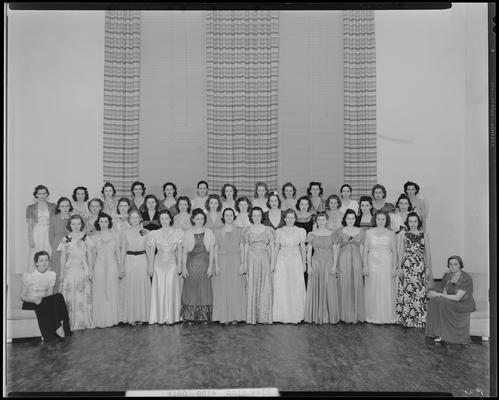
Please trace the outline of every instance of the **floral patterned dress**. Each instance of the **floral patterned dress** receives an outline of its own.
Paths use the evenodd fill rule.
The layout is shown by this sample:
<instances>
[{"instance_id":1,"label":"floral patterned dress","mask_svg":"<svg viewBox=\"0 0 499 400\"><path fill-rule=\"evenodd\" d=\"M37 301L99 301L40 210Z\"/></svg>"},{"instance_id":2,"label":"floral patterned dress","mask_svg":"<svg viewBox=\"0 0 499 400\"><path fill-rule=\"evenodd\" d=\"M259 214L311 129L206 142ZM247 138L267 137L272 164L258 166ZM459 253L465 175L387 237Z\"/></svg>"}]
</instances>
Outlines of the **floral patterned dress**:
<instances>
[{"instance_id":1,"label":"floral patterned dress","mask_svg":"<svg viewBox=\"0 0 499 400\"><path fill-rule=\"evenodd\" d=\"M425 282L425 242L424 233L414 234L410 232L406 232L403 239L404 243L404 251L402 265L402 276L398 278L397 289L396 311L397 315L397 323L406 327L424 327L426 320L427 306L426 308L427 296L427 290Z\"/></svg>"}]
</instances>

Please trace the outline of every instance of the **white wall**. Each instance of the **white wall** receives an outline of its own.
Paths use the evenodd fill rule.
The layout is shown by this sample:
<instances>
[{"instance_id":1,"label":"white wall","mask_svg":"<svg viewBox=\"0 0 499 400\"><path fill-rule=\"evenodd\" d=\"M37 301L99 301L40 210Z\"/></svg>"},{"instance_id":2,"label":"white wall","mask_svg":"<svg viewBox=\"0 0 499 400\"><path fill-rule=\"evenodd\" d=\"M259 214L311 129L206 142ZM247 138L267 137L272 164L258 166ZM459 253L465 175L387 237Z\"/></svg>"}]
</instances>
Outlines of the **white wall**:
<instances>
[{"instance_id":1,"label":"white wall","mask_svg":"<svg viewBox=\"0 0 499 400\"><path fill-rule=\"evenodd\" d=\"M8 111L7 115L8 171L7 179L8 203L7 221L8 227L8 268L12 271L22 272L28 270L27 243L27 226L25 218L25 207L33 202L32 191L37 184L43 184L49 187L51 201L55 202L61 195L70 196L74 187L78 185L86 185L92 194L98 194L103 181L102 164L104 31L104 11L8 11Z\"/></svg>"},{"instance_id":2,"label":"white wall","mask_svg":"<svg viewBox=\"0 0 499 400\"><path fill-rule=\"evenodd\" d=\"M438 276L444 272L447 257L454 254L461 255L469 271L488 272L488 222L487 93L487 4L453 4L452 9L435 11L376 11L377 86L378 172L378 181L387 187L389 200L394 200L403 189L402 185L407 180L417 181L421 186L421 194L430 204L428 231L432 240L433 273Z\"/></svg>"}]
</instances>

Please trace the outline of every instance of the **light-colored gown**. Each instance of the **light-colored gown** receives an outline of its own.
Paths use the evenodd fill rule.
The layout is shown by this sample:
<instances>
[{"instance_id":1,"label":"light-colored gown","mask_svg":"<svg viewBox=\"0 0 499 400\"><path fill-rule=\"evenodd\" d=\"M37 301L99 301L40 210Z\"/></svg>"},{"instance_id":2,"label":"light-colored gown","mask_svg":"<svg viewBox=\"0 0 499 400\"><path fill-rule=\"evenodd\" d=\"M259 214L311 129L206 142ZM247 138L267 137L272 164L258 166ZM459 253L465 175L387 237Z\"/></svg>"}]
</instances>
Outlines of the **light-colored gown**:
<instances>
[{"instance_id":1,"label":"light-colored gown","mask_svg":"<svg viewBox=\"0 0 499 400\"><path fill-rule=\"evenodd\" d=\"M190 218L190 214L186 213L180 213L174 216L174 223L173 227L176 229L182 229L180 230L185 231L188 229L192 228L192 226Z\"/></svg>"},{"instance_id":2,"label":"light-colored gown","mask_svg":"<svg viewBox=\"0 0 499 400\"><path fill-rule=\"evenodd\" d=\"M85 201L81 207L78 203L74 202L73 204L72 202L73 208L73 215L80 215L84 220L88 218L90 215L90 213L88 209L88 205Z\"/></svg>"},{"instance_id":3,"label":"light-colored gown","mask_svg":"<svg viewBox=\"0 0 499 400\"><path fill-rule=\"evenodd\" d=\"M87 236L84 240L72 238L72 241L66 243L62 242L58 248L60 252L64 246L66 249L67 259L62 271L62 275L59 292L62 294L65 300L70 320L71 330L78 330L95 327L92 318L92 284L89 278L89 267L87 261L87 247L93 247L92 240Z\"/></svg>"},{"instance_id":4,"label":"light-colored gown","mask_svg":"<svg viewBox=\"0 0 499 400\"><path fill-rule=\"evenodd\" d=\"M33 258L35 253L39 251L47 251L51 256L52 252L52 248L50 244L49 236L50 216L51 218L50 211L48 208L44 210L38 209L38 222L33 224L33 239L35 246L30 253L30 266L33 262Z\"/></svg>"},{"instance_id":5,"label":"light-colored gown","mask_svg":"<svg viewBox=\"0 0 499 400\"><path fill-rule=\"evenodd\" d=\"M252 202L252 208L257 207L258 207L262 208L263 212L264 213L268 211L269 209L267 206L267 199L261 200L257 198L254 198Z\"/></svg>"},{"instance_id":6,"label":"light-colored gown","mask_svg":"<svg viewBox=\"0 0 499 400\"><path fill-rule=\"evenodd\" d=\"M109 215L113 218L117 215L117 212L118 200L114 199L114 198L111 200L107 200L103 198L102 200L104 204L103 212Z\"/></svg>"},{"instance_id":7,"label":"light-colored gown","mask_svg":"<svg viewBox=\"0 0 499 400\"><path fill-rule=\"evenodd\" d=\"M339 209L343 214L347 211L345 210L352 209L357 215L359 211L359 205L357 201L355 200L349 199L351 200L342 200L342 205Z\"/></svg>"},{"instance_id":8,"label":"light-colored gown","mask_svg":"<svg viewBox=\"0 0 499 400\"><path fill-rule=\"evenodd\" d=\"M178 263L176 257L177 246L181 246L183 241L183 230L171 228L165 231L163 228L150 233L149 246L155 246L158 251L154 259L154 272L152 284L151 305L150 311L149 324L172 324L180 321L181 301L181 290L179 277L177 273L177 267Z\"/></svg>"},{"instance_id":9,"label":"light-colored gown","mask_svg":"<svg viewBox=\"0 0 499 400\"><path fill-rule=\"evenodd\" d=\"M290 229L287 227L280 228L276 230L276 241L280 246L275 268L273 285L274 289L273 310L273 322L298 323L304 319L304 314L306 297L306 293L304 275L304 266L302 260L299 244L305 242L306 238L306 230L295 226Z\"/></svg>"},{"instance_id":10,"label":"light-colored gown","mask_svg":"<svg viewBox=\"0 0 499 400\"><path fill-rule=\"evenodd\" d=\"M367 264L368 276L364 278L365 286L364 292L365 296L365 322L383 324L391 324L396 322L396 303L395 280L392 276L393 259L392 244L395 239L393 232L386 230L379 236L375 234L375 229L366 230L366 245L369 250L367 258Z\"/></svg>"},{"instance_id":11,"label":"light-colored gown","mask_svg":"<svg viewBox=\"0 0 499 400\"><path fill-rule=\"evenodd\" d=\"M209 229L212 231L214 231L223 227L224 225L222 221L221 220L222 213L218 211L215 218L213 218L211 213L209 211L207 214L207 221L205 225L205 228Z\"/></svg>"},{"instance_id":12,"label":"light-colored gown","mask_svg":"<svg viewBox=\"0 0 499 400\"><path fill-rule=\"evenodd\" d=\"M338 210L334 210L336 211L327 211L329 217L326 224L327 229L331 230L333 232L342 227L342 220L344 215L345 214Z\"/></svg>"},{"instance_id":13,"label":"light-colored gown","mask_svg":"<svg viewBox=\"0 0 499 400\"><path fill-rule=\"evenodd\" d=\"M219 275L212 276L213 300L213 308L212 321L219 321L223 323L237 321L246 321L246 280L244 275L239 274L241 263L241 252L240 245L242 241L242 229L235 226L233 232L224 232L223 228L215 231L215 242L219 247L218 259Z\"/></svg>"},{"instance_id":14,"label":"light-colored gown","mask_svg":"<svg viewBox=\"0 0 499 400\"><path fill-rule=\"evenodd\" d=\"M126 246L127 251L140 252L145 252L141 254L126 254L124 265L125 276L122 280L123 312L122 318L124 323L148 322L149 320L151 297L151 282L147 272L148 261L145 253L148 239L148 234L141 235L139 231L131 228L122 233L122 245Z\"/></svg>"},{"instance_id":15,"label":"light-colored gown","mask_svg":"<svg viewBox=\"0 0 499 400\"><path fill-rule=\"evenodd\" d=\"M337 269L339 276L339 308L340 320L344 322L351 323L360 322L364 321L365 310L364 293L364 286L362 273L363 267L362 255L360 251L360 247L364 241L364 231L360 230L360 232L353 237L348 235L343 232L343 228L339 228L335 233L336 237L335 241L339 244L339 251Z\"/></svg>"},{"instance_id":16,"label":"light-colored gown","mask_svg":"<svg viewBox=\"0 0 499 400\"><path fill-rule=\"evenodd\" d=\"M308 235L307 241L312 247L314 251L311 261L312 265L312 273L308 279L304 322L321 324L326 323L337 323L339 319L338 290L338 281L335 275L331 274L333 266L333 250L335 235L332 233L326 236L320 236L311 232Z\"/></svg>"},{"instance_id":17,"label":"light-colored gown","mask_svg":"<svg viewBox=\"0 0 499 400\"><path fill-rule=\"evenodd\" d=\"M240 228L246 228L250 226L251 226L251 222L250 222L248 213L246 212L242 213L241 211L237 216L237 217L234 223L235 223L236 226Z\"/></svg>"},{"instance_id":18,"label":"light-colored gown","mask_svg":"<svg viewBox=\"0 0 499 400\"><path fill-rule=\"evenodd\" d=\"M289 209L292 209L296 211L296 199L292 198L288 199L283 199L281 205L281 210L285 211Z\"/></svg>"},{"instance_id":19,"label":"light-colored gown","mask_svg":"<svg viewBox=\"0 0 499 400\"><path fill-rule=\"evenodd\" d=\"M248 291L247 302L247 315L246 320L248 324L265 323L273 323L272 315L273 293L272 275L271 268L270 251L268 246L270 242L274 242L274 234L272 228L266 226L263 231L259 233L251 232L249 227L243 233L244 242L249 244L247 266Z\"/></svg>"},{"instance_id":20,"label":"light-colored gown","mask_svg":"<svg viewBox=\"0 0 499 400\"><path fill-rule=\"evenodd\" d=\"M93 236L96 252L96 258L93 273L93 320L95 327L103 328L117 325L120 321L120 301L119 272L118 261L116 252L119 252L119 238L117 233L113 232L104 236L100 231Z\"/></svg>"}]
</instances>

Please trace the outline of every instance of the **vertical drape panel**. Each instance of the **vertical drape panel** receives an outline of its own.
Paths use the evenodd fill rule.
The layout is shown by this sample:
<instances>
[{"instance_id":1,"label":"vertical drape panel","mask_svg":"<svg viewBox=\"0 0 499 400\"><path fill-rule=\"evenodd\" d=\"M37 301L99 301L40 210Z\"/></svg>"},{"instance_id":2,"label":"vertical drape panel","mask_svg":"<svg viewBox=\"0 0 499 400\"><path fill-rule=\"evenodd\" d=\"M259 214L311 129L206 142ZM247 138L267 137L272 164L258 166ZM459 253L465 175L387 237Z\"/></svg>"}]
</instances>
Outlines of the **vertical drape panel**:
<instances>
[{"instance_id":1,"label":"vertical drape panel","mask_svg":"<svg viewBox=\"0 0 499 400\"><path fill-rule=\"evenodd\" d=\"M103 167L104 181L109 181L114 184L117 191L117 196L129 195L131 183L138 178L139 122L140 90L140 11L106 11L105 20L104 101L104 162Z\"/></svg>"},{"instance_id":2,"label":"vertical drape panel","mask_svg":"<svg viewBox=\"0 0 499 400\"><path fill-rule=\"evenodd\" d=\"M375 22L374 11L343 11L344 47L344 181L353 187L353 197L369 194L377 179L376 118L376 71Z\"/></svg>"},{"instance_id":3,"label":"vertical drape panel","mask_svg":"<svg viewBox=\"0 0 499 400\"><path fill-rule=\"evenodd\" d=\"M209 11L206 18L207 113L208 177L211 189L218 191L226 182L235 184L240 195L253 195L255 182L266 181L270 188L276 188L278 176L278 142L277 138L278 122L278 11Z\"/></svg>"}]
</instances>

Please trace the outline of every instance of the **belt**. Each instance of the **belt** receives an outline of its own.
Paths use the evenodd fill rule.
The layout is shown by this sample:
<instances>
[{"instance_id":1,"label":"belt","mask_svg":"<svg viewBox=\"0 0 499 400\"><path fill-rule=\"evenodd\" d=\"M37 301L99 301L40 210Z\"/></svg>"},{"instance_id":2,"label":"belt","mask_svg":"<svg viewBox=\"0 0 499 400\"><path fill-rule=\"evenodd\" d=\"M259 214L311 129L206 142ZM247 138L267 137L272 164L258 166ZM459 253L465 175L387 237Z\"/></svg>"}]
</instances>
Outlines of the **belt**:
<instances>
[{"instance_id":1,"label":"belt","mask_svg":"<svg viewBox=\"0 0 499 400\"><path fill-rule=\"evenodd\" d=\"M144 251L127 251L126 255L137 255L146 254L146 251L142 250Z\"/></svg>"}]
</instances>

